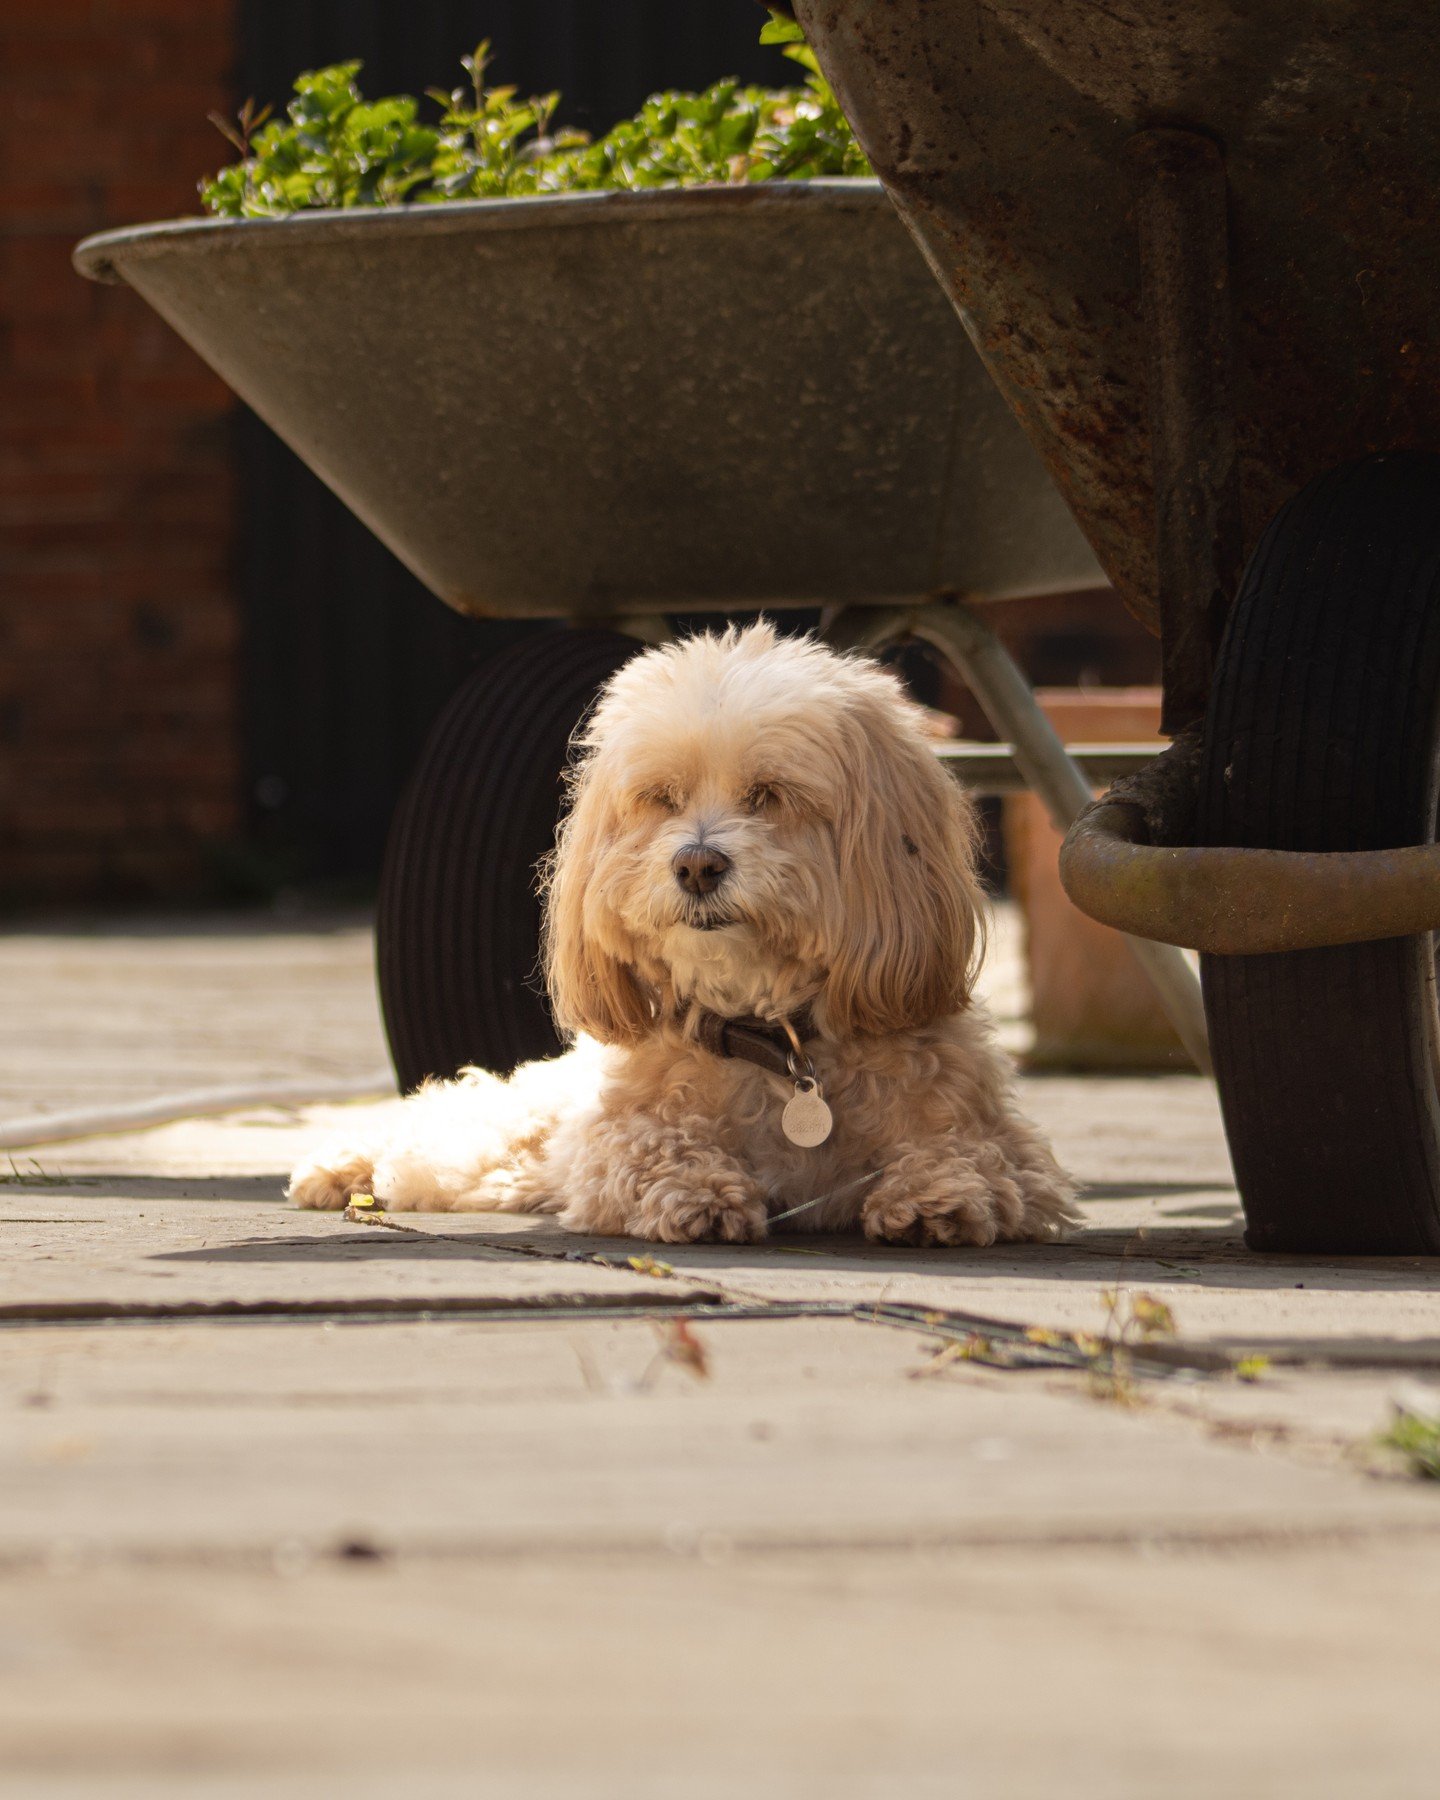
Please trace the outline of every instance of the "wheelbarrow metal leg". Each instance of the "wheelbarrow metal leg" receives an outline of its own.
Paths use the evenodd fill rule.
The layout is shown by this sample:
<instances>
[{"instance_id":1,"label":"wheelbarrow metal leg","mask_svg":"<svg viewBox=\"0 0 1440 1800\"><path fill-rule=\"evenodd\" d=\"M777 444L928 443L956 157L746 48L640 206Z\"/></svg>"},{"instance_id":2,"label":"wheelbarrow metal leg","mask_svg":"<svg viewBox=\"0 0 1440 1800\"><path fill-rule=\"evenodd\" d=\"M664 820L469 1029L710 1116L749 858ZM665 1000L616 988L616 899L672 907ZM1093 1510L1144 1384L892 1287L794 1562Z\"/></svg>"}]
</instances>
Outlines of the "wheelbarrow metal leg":
<instances>
[{"instance_id":1,"label":"wheelbarrow metal leg","mask_svg":"<svg viewBox=\"0 0 1440 1800\"><path fill-rule=\"evenodd\" d=\"M1232 390L1233 336L1229 280L1227 180L1223 155L1216 142L1196 132L1167 128L1142 131L1128 141L1127 154L1138 179L1137 214L1146 331L1155 537L1163 670L1162 731L1173 737L1203 717L1224 621L1238 587L1242 557L1241 515Z\"/></svg>"},{"instance_id":2,"label":"wheelbarrow metal leg","mask_svg":"<svg viewBox=\"0 0 1440 1800\"><path fill-rule=\"evenodd\" d=\"M946 601L920 608L906 621L912 634L931 644L956 666L999 734L1013 744L1015 759L1029 786L1043 801L1056 828L1064 834L1095 797L1083 772L1068 753L1036 700L1028 681L1006 649L974 613L958 602ZM1149 978L1163 1008L1188 1054L1204 1074L1212 1072L1199 979L1182 952L1173 946L1127 936L1131 950Z\"/></svg>"}]
</instances>

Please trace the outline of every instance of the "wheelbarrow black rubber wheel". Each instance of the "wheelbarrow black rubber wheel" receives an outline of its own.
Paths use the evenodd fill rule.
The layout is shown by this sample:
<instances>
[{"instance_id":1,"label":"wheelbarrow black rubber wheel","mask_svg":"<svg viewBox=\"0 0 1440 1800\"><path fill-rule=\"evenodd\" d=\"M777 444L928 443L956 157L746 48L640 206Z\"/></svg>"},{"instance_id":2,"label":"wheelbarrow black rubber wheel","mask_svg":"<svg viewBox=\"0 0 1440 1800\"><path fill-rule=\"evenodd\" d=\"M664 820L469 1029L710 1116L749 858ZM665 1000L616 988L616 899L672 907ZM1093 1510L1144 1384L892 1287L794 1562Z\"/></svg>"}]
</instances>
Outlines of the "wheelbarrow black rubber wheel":
<instances>
[{"instance_id":1,"label":"wheelbarrow black rubber wheel","mask_svg":"<svg viewBox=\"0 0 1440 1800\"><path fill-rule=\"evenodd\" d=\"M580 628L539 634L484 664L455 693L433 727L392 823L386 847L377 912L377 967L383 1016L399 1085L408 1092L429 1076L449 1077L467 1063L502 1072L560 1049L538 973L540 918L535 866L553 845L570 738L604 682L641 647L635 640L608 631Z\"/></svg>"},{"instance_id":2,"label":"wheelbarrow black rubber wheel","mask_svg":"<svg viewBox=\"0 0 1440 1800\"><path fill-rule=\"evenodd\" d=\"M1223 643L1206 724L1199 821L1200 842L1311 851L1375 850L1434 839L1440 729L1440 456L1390 453L1347 466L1314 481L1276 516L1252 558ZM1201 959L1207 1014L1223 1114L1252 1249L1337 1254L1440 1253L1440 1053L1434 941L1430 935L1295 953Z\"/></svg>"}]
</instances>

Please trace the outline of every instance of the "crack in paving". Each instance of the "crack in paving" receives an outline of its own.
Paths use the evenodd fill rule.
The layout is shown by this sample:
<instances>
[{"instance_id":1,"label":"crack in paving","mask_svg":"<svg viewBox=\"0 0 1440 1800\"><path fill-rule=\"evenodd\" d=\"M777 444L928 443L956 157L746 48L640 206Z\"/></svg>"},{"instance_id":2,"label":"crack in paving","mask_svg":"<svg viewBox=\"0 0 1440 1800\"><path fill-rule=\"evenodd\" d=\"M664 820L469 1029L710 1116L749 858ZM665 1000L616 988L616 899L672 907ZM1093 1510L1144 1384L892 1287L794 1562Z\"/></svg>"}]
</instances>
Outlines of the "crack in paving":
<instances>
[{"instance_id":1,"label":"crack in paving","mask_svg":"<svg viewBox=\"0 0 1440 1800\"><path fill-rule=\"evenodd\" d=\"M658 1554L699 1561L849 1554L918 1555L971 1551L1045 1553L1088 1549L1144 1555L1260 1551L1282 1553L1402 1541L1419 1545L1440 1541L1440 1516L1433 1520L1323 1521L1269 1525L1255 1521L1182 1523L1156 1526L1123 1521L1060 1525L917 1527L907 1530L812 1531L808 1534L755 1532L744 1528L672 1526L662 1530L583 1538L568 1532L525 1536L512 1533L391 1540L345 1533L315 1539L297 1535L246 1544L108 1544L72 1539L45 1545L0 1548L0 1573L35 1571L72 1574L109 1568L228 1569L297 1575L325 1564L384 1561L403 1564L554 1562L583 1563L652 1558Z\"/></svg>"},{"instance_id":2,"label":"crack in paving","mask_svg":"<svg viewBox=\"0 0 1440 1800\"><path fill-rule=\"evenodd\" d=\"M982 1314L899 1303L735 1298L720 1287L641 1298L633 1294L518 1296L479 1301L462 1296L368 1298L343 1301L104 1302L78 1301L29 1302L0 1307L0 1328L199 1322L373 1324L442 1318L455 1322L503 1323L569 1320L586 1316L611 1320L671 1319L716 1324L809 1318L835 1319L905 1330L958 1348L961 1360L1009 1372L1060 1370L1151 1380L1196 1379L1233 1373L1234 1359L1228 1352L1172 1340L1134 1345L1046 1331Z\"/></svg>"},{"instance_id":3,"label":"crack in paving","mask_svg":"<svg viewBox=\"0 0 1440 1800\"><path fill-rule=\"evenodd\" d=\"M804 1318L844 1319L927 1334L979 1366L1013 1372L1046 1369L1155 1380L1196 1380L1234 1374L1237 1363L1258 1355L1276 1366L1375 1371L1440 1367L1440 1338L1412 1341L1230 1338L1200 1344L1175 1337L1127 1343L1083 1333L1060 1332L964 1310L892 1303L774 1299L729 1281L711 1281L673 1291L489 1296L393 1296L306 1300L135 1301L47 1300L0 1304L0 1330L30 1327L184 1323L371 1324L436 1320L481 1323L667 1318L709 1323ZM442 1232L402 1222L383 1212L350 1207L339 1216L348 1222L385 1230L407 1241L463 1251L478 1260L530 1259L557 1265L586 1265L623 1277L640 1274L678 1283L685 1278L654 1256L618 1258L585 1248L558 1249L475 1232ZM291 1244L325 1250L365 1241L324 1232Z\"/></svg>"}]
</instances>

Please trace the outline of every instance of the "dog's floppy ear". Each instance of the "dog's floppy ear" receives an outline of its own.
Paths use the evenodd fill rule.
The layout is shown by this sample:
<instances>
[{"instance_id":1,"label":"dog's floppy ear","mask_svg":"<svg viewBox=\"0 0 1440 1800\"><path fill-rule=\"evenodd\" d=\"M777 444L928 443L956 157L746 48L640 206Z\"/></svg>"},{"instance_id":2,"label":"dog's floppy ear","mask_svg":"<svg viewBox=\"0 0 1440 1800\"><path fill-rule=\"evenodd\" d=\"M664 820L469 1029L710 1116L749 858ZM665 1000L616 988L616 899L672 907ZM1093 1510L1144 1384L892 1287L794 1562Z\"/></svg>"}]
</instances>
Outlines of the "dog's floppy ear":
<instances>
[{"instance_id":1,"label":"dog's floppy ear","mask_svg":"<svg viewBox=\"0 0 1440 1800\"><path fill-rule=\"evenodd\" d=\"M606 904L598 865L608 836L606 801L584 764L573 781L570 811L560 827L555 850L544 872L545 896L543 951L547 987L557 1026L564 1032L584 1032L604 1043L628 1045L637 1042L652 1026L652 1002L633 973L625 932Z\"/></svg>"},{"instance_id":2,"label":"dog's floppy ear","mask_svg":"<svg viewBox=\"0 0 1440 1800\"><path fill-rule=\"evenodd\" d=\"M983 938L983 900L974 871L975 823L970 801L936 759L910 711L887 680L855 705L846 733L847 799L836 826L841 890L824 999L831 1028L846 1033L880 1034L916 1027L965 1006Z\"/></svg>"}]
</instances>

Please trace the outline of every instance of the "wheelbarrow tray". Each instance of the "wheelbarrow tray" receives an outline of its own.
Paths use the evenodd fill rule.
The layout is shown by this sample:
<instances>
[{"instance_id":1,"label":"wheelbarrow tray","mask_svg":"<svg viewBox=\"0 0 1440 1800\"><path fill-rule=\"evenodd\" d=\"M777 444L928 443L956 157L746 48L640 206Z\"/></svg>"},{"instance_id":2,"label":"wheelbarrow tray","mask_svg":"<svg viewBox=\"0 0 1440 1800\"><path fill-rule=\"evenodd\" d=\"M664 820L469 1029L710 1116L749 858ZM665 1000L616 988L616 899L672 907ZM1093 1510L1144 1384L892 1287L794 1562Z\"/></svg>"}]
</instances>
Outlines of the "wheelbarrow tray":
<instances>
[{"instance_id":1,"label":"wheelbarrow tray","mask_svg":"<svg viewBox=\"0 0 1440 1800\"><path fill-rule=\"evenodd\" d=\"M1101 584L1093 556L876 182L845 180L697 190L530 198L295 215L283 220L176 222L99 235L76 251L82 273L133 285L439 597L465 614L605 618L641 611L908 601L943 590L996 597Z\"/></svg>"}]
</instances>

